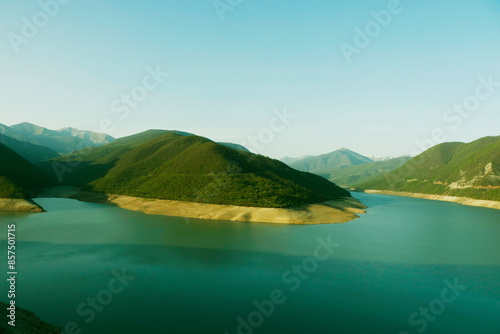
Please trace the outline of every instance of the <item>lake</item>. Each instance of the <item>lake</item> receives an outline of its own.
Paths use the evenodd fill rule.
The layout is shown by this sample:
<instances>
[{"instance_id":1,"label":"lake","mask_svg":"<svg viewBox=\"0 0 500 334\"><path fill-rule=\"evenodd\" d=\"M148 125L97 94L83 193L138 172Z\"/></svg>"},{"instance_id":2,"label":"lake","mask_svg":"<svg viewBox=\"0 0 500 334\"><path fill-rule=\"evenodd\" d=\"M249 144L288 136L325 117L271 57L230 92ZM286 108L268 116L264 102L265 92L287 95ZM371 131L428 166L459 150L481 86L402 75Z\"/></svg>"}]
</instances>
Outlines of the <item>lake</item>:
<instances>
[{"instance_id":1,"label":"lake","mask_svg":"<svg viewBox=\"0 0 500 334\"><path fill-rule=\"evenodd\" d=\"M387 333L402 334L425 333L500 333L500 210L463 206L458 204L411 198L355 193L356 197L369 207L367 214L352 222L344 224L297 226L203 220L147 215L114 207L65 199L35 199L48 212L41 214L0 214L2 252L6 252L7 224L16 223L17 251L17 305L34 312L45 321L70 329L65 333L273 333ZM1 293L0 301L8 302L6 293Z\"/></svg>"}]
</instances>

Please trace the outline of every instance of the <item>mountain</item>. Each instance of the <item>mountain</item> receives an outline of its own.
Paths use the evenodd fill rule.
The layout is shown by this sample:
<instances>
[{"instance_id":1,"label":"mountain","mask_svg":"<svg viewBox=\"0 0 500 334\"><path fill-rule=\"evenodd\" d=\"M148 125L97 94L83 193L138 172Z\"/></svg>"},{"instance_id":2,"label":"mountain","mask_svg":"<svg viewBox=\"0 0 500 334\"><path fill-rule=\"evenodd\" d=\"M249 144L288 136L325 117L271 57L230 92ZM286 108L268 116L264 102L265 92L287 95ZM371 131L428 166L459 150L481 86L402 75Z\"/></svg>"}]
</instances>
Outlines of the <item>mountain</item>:
<instances>
[{"instance_id":1,"label":"mountain","mask_svg":"<svg viewBox=\"0 0 500 334\"><path fill-rule=\"evenodd\" d=\"M399 168L373 180L359 184L361 188L399 191L467 197L479 199L494 200L500 200L500 136L498 137L485 137L470 143L453 142L440 144L433 147L412 159Z\"/></svg>"},{"instance_id":2,"label":"mountain","mask_svg":"<svg viewBox=\"0 0 500 334\"><path fill-rule=\"evenodd\" d=\"M0 198L28 198L28 190L49 185L51 181L48 176L39 170L29 162L18 154L3 144L0 144L0 161L2 162L0 165Z\"/></svg>"},{"instance_id":3,"label":"mountain","mask_svg":"<svg viewBox=\"0 0 500 334\"><path fill-rule=\"evenodd\" d=\"M372 162L373 160L367 157L354 152L346 148L342 148L333 152L317 156L310 156L294 161L287 157L288 164L289 166L298 170L319 174L327 173L333 169L347 166L360 165L360 164Z\"/></svg>"},{"instance_id":4,"label":"mountain","mask_svg":"<svg viewBox=\"0 0 500 334\"><path fill-rule=\"evenodd\" d=\"M260 207L288 207L300 204L322 202L327 200L350 196L349 192L316 175L297 171L279 161L228 147L199 136L184 136L174 131L151 130L143 133L119 139L108 145L90 148L40 164L48 171L53 170L54 165L59 165L65 173L62 183L81 187L90 191L139 197L219 204Z\"/></svg>"},{"instance_id":5,"label":"mountain","mask_svg":"<svg viewBox=\"0 0 500 334\"><path fill-rule=\"evenodd\" d=\"M288 165L310 157L314 157L310 155L306 156L300 157L285 157L279 160L281 161Z\"/></svg>"},{"instance_id":6,"label":"mountain","mask_svg":"<svg viewBox=\"0 0 500 334\"><path fill-rule=\"evenodd\" d=\"M241 145L233 143L222 142L218 142L218 144L228 147L238 150L246 152L250 152L247 148Z\"/></svg>"},{"instance_id":7,"label":"mountain","mask_svg":"<svg viewBox=\"0 0 500 334\"><path fill-rule=\"evenodd\" d=\"M365 182L382 174L392 171L406 163L412 157L407 156L386 160L375 161L363 164L333 169L327 173L322 174L320 175L339 185L349 187L354 187L360 183Z\"/></svg>"},{"instance_id":8,"label":"mountain","mask_svg":"<svg viewBox=\"0 0 500 334\"><path fill-rule=\"evenodd\" d=\"M108 135L97 133L90 131L85 131L72 128L66 128L58 130L52 130L29 123L25 122L9 127L0 123L0 134L22 141L37 145L44 146L62 155L70 153L83 148L106 144L114 141L114 138Z\"/></svg>"},{"instance_id":9,"label":"mountain","mask_svg":"<svg viewBox=\"0 0 500 334\"><path fill-rule=\"evenodd\" d=\"M398 158L399 157L389 156L379 156L371 155L367 155L365 156L376 162L380 161L384 161L391 160Z\"/></svg>"},{"instance_id":10,"label":"mountain","mask_svg":"<svg viewBox=\"0 0 500 334\"><path fill-rule=\"evenodd\" d=\"M63 135L70 136L79 138L91 146L95 146L108 144L115 140L114 138L106 134L102 133L97 133L95 132L82 130L70 127L66 127L55 131Z\"/></svg>"},{"instance_id":11,"label":"mountain","mask_svg":"<svg viewBox=\"0 0 500 334\"><path fill-rule=\"evenodd\" d=\"M12 138L5 135L0 134L0 143L8 147L20 155L25 159L33 163L41 161L55 158L59 156L56 152L46 147L29 143Z\"/></svg>"}]
</instances>

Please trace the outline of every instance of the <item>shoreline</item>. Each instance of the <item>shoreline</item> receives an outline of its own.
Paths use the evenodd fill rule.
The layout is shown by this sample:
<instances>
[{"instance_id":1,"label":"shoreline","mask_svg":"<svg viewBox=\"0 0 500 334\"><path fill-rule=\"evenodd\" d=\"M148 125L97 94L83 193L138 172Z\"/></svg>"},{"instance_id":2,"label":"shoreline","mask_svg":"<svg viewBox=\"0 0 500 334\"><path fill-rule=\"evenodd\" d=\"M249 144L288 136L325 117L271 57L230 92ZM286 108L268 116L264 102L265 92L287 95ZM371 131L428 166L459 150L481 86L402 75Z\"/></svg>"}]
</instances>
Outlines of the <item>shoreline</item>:
<instances>
[{"instance_id":1,"label":"shoreline","mask_svg":"<svg viewBox=\"0 0 500 334\"><path fill-rule=\"evenodd\" d=\"M43 208L34 202L30 199L16 199L0 198L0 212L20 212L35 213L46 212Z\"/></svg>"},{"instance_id":2,"label":"shoreline","mask_svg":"<svg viewBox=\"0 0 500 334\"><path fill-rule=\"evenodd\" d=\"M334 223L345 223L359 218L359 214L366 213L366 207L353 197L329 201L321 203L301 205L289 208L266 208L208 204L167 200L150 199L121 195L84 192L79 192L68 197L80 201L111 205L130 210L143 212L147 214L165 215L170 216L209 220L218 220L295 225L329 224Z\"/></svg>"},{"instance_id":3,"label":"shoreline","mask_svg":"<svg viewBox=\"0 0 500 334\"><path fill-rule=\"evenodd\" d=\"M500 209L500 201L484 200L470 198L466 197L462 197L442 195L437 195L420 193L402 192L385 190L363 189L351 189L350 191L363 193L374 194L391 195L396 196L417 198L440 201L451 202L469 206L482 207L494 209Z\"/></svg>"}]
</instances>

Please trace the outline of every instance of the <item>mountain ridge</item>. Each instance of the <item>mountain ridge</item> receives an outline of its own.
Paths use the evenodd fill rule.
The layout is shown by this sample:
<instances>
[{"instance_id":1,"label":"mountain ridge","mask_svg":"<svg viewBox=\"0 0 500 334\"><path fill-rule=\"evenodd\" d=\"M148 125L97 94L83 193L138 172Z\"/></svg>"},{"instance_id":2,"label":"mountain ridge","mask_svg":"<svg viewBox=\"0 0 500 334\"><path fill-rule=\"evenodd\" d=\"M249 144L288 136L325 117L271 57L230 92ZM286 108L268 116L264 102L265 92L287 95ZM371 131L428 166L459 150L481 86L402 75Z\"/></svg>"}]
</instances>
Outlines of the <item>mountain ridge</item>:
<instances>
[{"instance_id":1,"label":"mountain ridge","mask_svg":"<svg viewBox=\"0 0 500 334\"><path fill-rule=\"evenodd\" d=\"M85 130L80 130L73 128L65 128L58 130L52 130L27 122L23 122L9 127L0 123L0 134L10 137L14 139L32 144L46 147L61 155L67 154L86 147L96 146L106 144L116 140L108 135Z\"/></svg>"},{"instance_id":2,"label":"mountain ridge","mask_svg":"<svg viewBox=\"0 0 500 334\"><path fill-rule=\"evenodd\" d=\"M50 170L53 163L76 163L78 159L80 165L65 177L64 183L82 187L86 190L139 197L216 204L228 204L242 206L267 207L285 207L308 203L316 203L341 197L350 197L350 193L317 175L296 171L279 161L228 147L199 136L183 136L173 131L148 131L139 134L119 139L108 145L90 148L40 164L46 170Z\"/></svg>"},{"instance_id":3,"label":"mountain ridge","mask_svg":"<svg viewBox=\"0 0 500 334\"><path fill-rule=\"evenodd\" d=\"M343 147L343 148L324 154L316 156L307 156L301 159L293 161L288 163L289 166L298 170L317 174L321 174L330 170L346 166L358 165L364 163L372 162L373 160L367 157ZM295 158L286 158L288 162Z\"/></svg>"},{"instance_id":4,"label":"mountain ridge","mask_svg":"<svg viewBox=\"0 0 500 334\"><path fill-rule=\"evenodd\" d=\"M452 142L436 145L410 160L399 168L376 179L358 185L358 187L367 189L384 190L465 197L488 200L500 200L500 135L481 138L470 143Z\"/></svg>"}]
</instances>

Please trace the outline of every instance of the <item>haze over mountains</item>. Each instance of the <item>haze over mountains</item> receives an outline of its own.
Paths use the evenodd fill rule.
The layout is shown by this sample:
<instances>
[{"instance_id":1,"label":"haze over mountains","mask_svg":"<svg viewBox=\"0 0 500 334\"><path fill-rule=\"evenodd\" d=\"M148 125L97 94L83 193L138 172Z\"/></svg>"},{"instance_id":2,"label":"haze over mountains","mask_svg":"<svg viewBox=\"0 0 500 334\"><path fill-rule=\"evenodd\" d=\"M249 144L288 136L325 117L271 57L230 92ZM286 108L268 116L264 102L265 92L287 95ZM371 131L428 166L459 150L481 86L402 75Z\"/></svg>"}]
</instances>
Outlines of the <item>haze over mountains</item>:
<instances>
[{"instance_id":1,"label":"haze over mountains","mask_svg":"<svg viewBox=\"0 0 500 334\"><path fill-rule=\"evenodd\" d=\"M34 162L41 161L58 157L60 155L53 150L47 147L30 143L25 141L18 140L8 136L0 134L0 143L8 147L20 155L27 160L33 163Z\"/></svg>"},{"instance_id":2,"label":"haze over mountains","mask_svg":"<svg viewBox=\"0 0 500 334\"><path fill-rule=\"evenodd\" d=\"M28 143L46 147L59 155L63 155L88 147L103 145L113 142L114 138L108 135L89 131L84 131L69 127L58 130L52 130L29 123L25 122L11 126L0 124L0 133L11 138ZM31 159L37 159L35 154ZM3 143L9 146L9 143Z\"/></svg>"},{"instance_id":3,"label":"haze over mountains","mask_svg":"<svg viewBox=\"0 0 500 334\"><path fill-rule=\"evenodd\" d=\"M302 158L293 160L293 158L285 158L281 161L287 161L290 166L298 170L321 174L335 168L357 165L364 163L372 162L373 160L365 156L361 155L346 148L341 148L341 149L325 154L317 156L309 156Z\"/></svg>"},{"instance_id":4,"label":"haze over mountains","mask_svg":"<svg viewBox=\"0 0 500 334\"><path fill-rule=\"evenodd\" d=\"M293 168L304 171L314 173L328 179L333 182L340 185L350 187L386 172L392 171L410 159L410 157L391 158L387 157L365 156L352 151L346 148L341 149L325 154L317 156L308 156L300 158L294 158L286 157L281 160Z\"/></svg>"},{"instance_id":5,"label":"haze over mountains","mask_svg":"<svg viewBox=\"0 0 500 334\"><path fill-rule=\"evenodd\" d=\"M383 174L392 171L401 166L406 162L412 158L408 156L387 160L377 161L346 167L333 169L327 173L322 174L320 175L339 185L349 187L356 187L359 183L365 182Z\"/></svg>"},{"instance_id":6,"label":"haze over mountains","mask_svg":"<svg viewBox=\"0 0 500 334\"><path fill-rule=\"evenodd\" d=\"M17 198L22 199L29 197L28 189L47 186L54 182L49 177L25 159L3 144L0 144L0 198Z\"/></svg>"}]
</instances>

